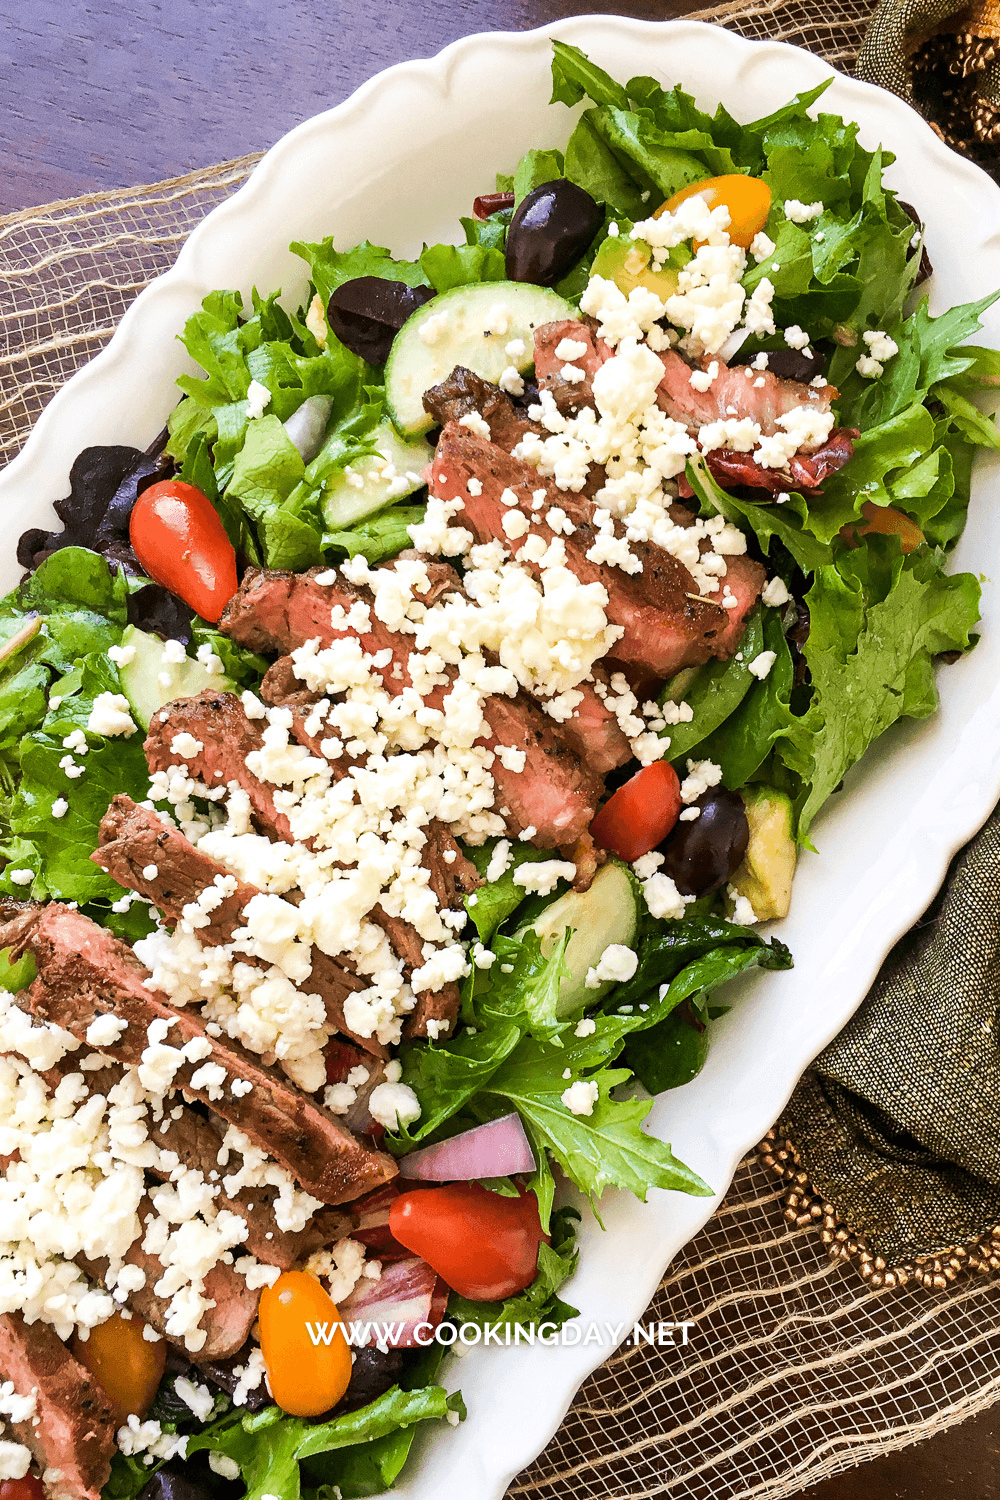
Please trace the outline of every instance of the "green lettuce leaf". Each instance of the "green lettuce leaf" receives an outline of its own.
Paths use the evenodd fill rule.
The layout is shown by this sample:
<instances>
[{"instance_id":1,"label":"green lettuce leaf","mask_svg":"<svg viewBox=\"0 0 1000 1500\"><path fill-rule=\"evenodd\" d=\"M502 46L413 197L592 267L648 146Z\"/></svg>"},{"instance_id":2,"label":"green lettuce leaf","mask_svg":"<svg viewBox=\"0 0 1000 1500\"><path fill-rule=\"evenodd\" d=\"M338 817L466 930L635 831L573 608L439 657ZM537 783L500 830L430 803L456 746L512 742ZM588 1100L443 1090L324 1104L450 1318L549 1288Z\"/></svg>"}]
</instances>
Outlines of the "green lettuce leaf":
<instances>
[{"instance_id":1,"label":"green lettuce leaf","mask_svg":"<svg viewBox=\"0 0 1000 1500\"><path fill-rule=\"evenodd\" d=\"M261 1500L270 1495L279 1500L298 1500L301 1493L300 1461L324 1455L324 1483L337 1484L337 1464L325 1456L381 1441L422 1421L446 1418L449 1412L465 1413L460 1394L449 1395L442 1387L433 1385L409 1391L395 1386L367 1406L325 1422L311 1423L285 1415L277 1406L251 1415L232 1414L188 1439L188 1454L204 1450L221 1452L239 1464L248 1500Z\"/></svg>"},{"instance_id":2,"label":"green lettuce leaf","mask_svg":"<svg viewBox=\"0 0 1000 1500\"><path fill-rule=\"evenodd\" d=\"M877 537L855 552L842 552L834 565L819 569L806 599L812 626L804 649L814 691L807 712L800 718L791 717L778 749L786 765L803 779L799 816L799 839L803 840L819 809L871 743L900 717L923 718L936 710L938 702L932 658L943 652L968 649L979 614L980 585L971 574L945 575L935 555L922 548L904 558L895 539Z\"/></svg>"}]
</instances>

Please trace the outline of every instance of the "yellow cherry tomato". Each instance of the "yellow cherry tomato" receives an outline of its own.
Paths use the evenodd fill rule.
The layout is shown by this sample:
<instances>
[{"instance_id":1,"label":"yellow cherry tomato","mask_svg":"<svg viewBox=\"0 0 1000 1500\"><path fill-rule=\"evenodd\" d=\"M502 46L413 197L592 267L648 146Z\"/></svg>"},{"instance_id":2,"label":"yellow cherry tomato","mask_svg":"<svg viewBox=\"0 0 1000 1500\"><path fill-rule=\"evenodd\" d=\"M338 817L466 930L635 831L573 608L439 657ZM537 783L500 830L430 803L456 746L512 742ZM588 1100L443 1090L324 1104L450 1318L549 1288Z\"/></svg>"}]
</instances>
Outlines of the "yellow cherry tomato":
<instances>
[{"instance_id":1,"label":"yellow cherry tomato","mask_svg":"<svg viewBox=\"0 0 1000 1500\"><path fill-rule=\"evenodd\" d=\"M166 1352L164 1340L150 1342L142 1335L146 1324L134 1313L129 1319L116 1312L104 1323L91 1329L85 1341L75 1334L71 1345L73 1355L92 1375L108 1396L122 1425L130 1414L142 1418L151 1406L164 1372Z\"/></svg>"},{"instance_id":2,"label":"yellow cherry tomato","mask_svg":"<svg viewBox=\"0 0 1000 1500\"><path fill-rule=\"evenodd\" d=\"M857 547L860 537L868 534L895 535L899 537L903 554L911 553L925 541L924 534L913 520L900 511L890 506L882 507L866 501L862 507L862 519L845 525L841 531L841 536L850 547Z\"/></svg>"},{"instance_id":3,"label":"yellow cherry tomato","mask_svg":"<svg viewBox=\"0 0 1000 1500\"><path fill-rule=\"evenodd\" d=\"M272 1398L288 1414L303 1417L319 1416L335 1406L347 1389L353 1360L341 1325L341 1314L316 1277L302 1270L283 1273L262 1295L259 1308L260 1345Z\"/></svg>"},{"instance_id":4,"label":"yellow cherry tomato","mask_svg":"<svg viewBox=\"0 0 1000 1500\"><path fill-rule=\"evenodd\" d=\"M771 203L770 188L760 179L741 174L726 174L689 185L677 192L656 210L654 217L673 211L685 200L696 195L703 196L711 209L724 204L729 209L730 221L728 232L731 243L748 250L757 233L763 230L769 214Z\"/></svg>"}]
</instances>

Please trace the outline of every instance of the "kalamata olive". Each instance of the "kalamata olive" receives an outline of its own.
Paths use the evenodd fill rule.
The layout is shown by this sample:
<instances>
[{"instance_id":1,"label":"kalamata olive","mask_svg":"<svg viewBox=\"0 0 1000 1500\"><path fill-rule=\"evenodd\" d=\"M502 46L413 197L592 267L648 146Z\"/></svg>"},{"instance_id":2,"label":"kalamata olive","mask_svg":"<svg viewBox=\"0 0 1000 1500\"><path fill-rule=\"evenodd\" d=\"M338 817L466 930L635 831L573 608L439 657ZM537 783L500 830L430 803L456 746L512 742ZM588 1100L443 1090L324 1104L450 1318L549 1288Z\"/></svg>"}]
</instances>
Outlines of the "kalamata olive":
<instances>
[{"instance_id":1,"label":"kalamata olive","mask_svg":"<svg viewBox=\"0 0 1000 1500\"><path fill-rule=\"evenodd\" d=\"M355 1350L349 1385L338 1406L337 1411L353 1410L374 1400L397 1382L404 1366L404 1358L401 1351L391 1348L381 1351L374 1346Z\"/></svg>"},{"instance_id":2,"label":"kalamata olive","mask_svg":"<svg viewBox=\"0 0 1000 1500\"><path fill-rule=\"evenodd\" d=\"M698 818L692 821L678 821L658 850L664 855L663 873L672 878L681 894L700 896L719 889L728 881L743 859L749 840L749 827L742 799L738 793L719 786L705 793L694 805L700 809Z\"/></svg>"},{"instance_id":3,"label":"kalamata olive","mask_svg":"<svg viewBox=\"0 0 1000 1500\"><path fill-rule=\"evenodd\" d=\"M381 365L386 362L394 336L413 313L437 294L430 286L410 287L404 283L371 276L352 279L336 288L329 301L327 311L328 321L335 336L350 350L372 364Z\"/></svg>"},{"instance_id":4,"label":"kalamata olive","mask_svg":"<svg viewBox=\"0 0 1000 1500\"><path fill-rule=\"evenodd\" d=\"M565 179L558 179L535 188L523 198L515 211L507 233L505 255L507 277L511 280L553 286L585 251L603 223L603 211L586 191Z\"/></svg>"},{"instance_id":5,"label":"kalamata olive","mask_svg":"<svg viewBox=\"0 0 1000 1500\"><path fill-rule=\"evenodd\" d=\"M767 369L776 376L807 384L816 376L822 373L827 362L825 354L817 352L807 355L801 350L789 348L769 351L767 358Z\"/></svg>"},{"instance_id":6,"label":"kalamata olive","mask_svg":"<svg viewBox=\"0 0 1000 1500\"><path fill-rule=\"evenodd\" d=\"M200 1484L193 1481L184 1474L174 1472L166 1467L158 1471L140 1493L139 1500L212 1500L211 1492Z\"/></svg>"},{"instance_id":7,"label":"kalamata olive","mask_svg":"<svg viewBox=\"0 0 1000 1500\"><path fill-rule=\"evenodd\" d=\"M908 216L921 237L919 242L920 250L920 261L917 279L918 284L933 275L933 267L923 239L924 226L916 209L909 203L902 200L897 200L899 206ZM917 251L915 245L909 252L908 259Z\"/></svg>"}]
</instances>

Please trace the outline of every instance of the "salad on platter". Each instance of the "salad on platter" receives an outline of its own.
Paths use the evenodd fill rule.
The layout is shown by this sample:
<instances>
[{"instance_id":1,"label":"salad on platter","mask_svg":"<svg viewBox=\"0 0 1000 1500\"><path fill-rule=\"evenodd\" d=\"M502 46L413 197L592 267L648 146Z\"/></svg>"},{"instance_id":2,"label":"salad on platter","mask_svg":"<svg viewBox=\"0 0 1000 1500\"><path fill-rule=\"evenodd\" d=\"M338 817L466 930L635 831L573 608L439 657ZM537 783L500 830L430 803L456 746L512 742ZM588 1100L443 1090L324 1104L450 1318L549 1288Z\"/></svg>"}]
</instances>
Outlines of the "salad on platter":
<instances>
[{"instance_id":1,"label":"salad on platter","mask_svg":"<svg viewBox=\"0 0 1000 1500\"><path fill-rule=\"evenodd\" d=\"M466 1409L439 1374L452 1344L546 1342L576 1313L562 1293L576 1265L575 1226L610 1190L714 1192L643 1125L654 1094L684 1085L702 1068L729 977L793 963L761 925L785 916L818 813L871 743L898 720L935 712L935 669L975 643L980 583L945 566L966 521L974 447L1000 445L980 395L1000 381L1000 354L967 342L994 296L930 317L920 218L883 183L888 154L860 146L857 125L821 110L822 85L750 124L644 76L620 85L571 45L554 42L553 104L586 104L563 149L532 149L470 205L462 243L429 245L412 261L373 244L295 243L310 275L305 300L214 291L180 334L198 367L152 448L87 447L74 463L56 531L28 530L17 544L25 578L0 604L0 1496L5 1500L353 1499L392 1488L421 1423L460 1423Z\"/></svg>"}]
</instances>

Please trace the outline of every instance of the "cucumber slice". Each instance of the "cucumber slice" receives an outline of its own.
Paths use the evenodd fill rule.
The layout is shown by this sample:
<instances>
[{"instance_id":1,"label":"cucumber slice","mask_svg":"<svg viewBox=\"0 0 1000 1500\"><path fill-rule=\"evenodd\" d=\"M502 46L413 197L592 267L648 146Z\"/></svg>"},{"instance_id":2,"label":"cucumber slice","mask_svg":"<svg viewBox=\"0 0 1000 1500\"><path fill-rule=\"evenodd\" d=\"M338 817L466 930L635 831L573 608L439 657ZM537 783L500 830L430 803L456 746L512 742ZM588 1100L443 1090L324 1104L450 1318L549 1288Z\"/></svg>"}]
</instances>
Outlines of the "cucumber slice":
<instances>
[{"instance_id":1,"label":"cucumber slice","mask_svg":"<svg viewBox=\"0 0 1000 1500\"><path fill-rule=\"evenodd\" d=\"M529 283L502 281L457 287L434 298L410 317L394 339L384 375L389 412L398 430L407 437L428 431L434 419L425 411L421 400L425 391L446 378L457 365L463 365L494 384L512 363L522 374L534 364L533 333L536 328L550 322L581 318L579 310L555 292ZM510 356L505 347L518 338L524 344L524 355Z\"/></svg>"},{"instance_id":2,"label":"cucumber slice","mask_svg":"<svg viewBox=\"0 0 1000 1500\"><path fill-rule=\"evenodd\" d=\"M123 633L122 647L134 647L135 654L129 663L118 668L123 691L131 706L134 718L144 730L148 730L152 717L160 707L179 698L191 696L207 688L223 691L238 691L237 686L226 676L209 672L202 663L189 657L178 663L163 661L164 641L157 636L129 625Z\"/></svg>"},{"instance_id":3,"label":"cucumber slice","mask_svg":"<svg viewBox=\"0 0 1000 1500\"><path fill-rule=\"evenodd\" d=\"M610 981L597 988L586 988L586 976L591 967L596 967L606 949L613 944L632 945L637 929L638 915L633 885L627 871L619 864L609 864L601 868L587 892L569 891L550 904L534 922L533 929L540 939L542 956L550 956L567 928L573 929L563 957L569 973L563 977L555 1003L531 996L525 1002L537 1021L550 1022L564 1018L585 1007L597 1003L611 987Z\"/></svg>"},{"instance_id":4,"label":"cucumber slice","mask_svg":"<svg viewBox=\"0 0 1000 1500\"><path fill-rule=\"evenodd\" d=\"M433 449L422 437L408 443L399 436L391 421L385 420L373 431L372 441L379 453L353 461L350 474L340 470L326 482L322 501L326 523L330 530L340 530L383 508L391 501L412 493L425 483L421 473L433 456ZM388 463L394 467L395 476L381 477Z\"/></svg>"}]
</instances>

